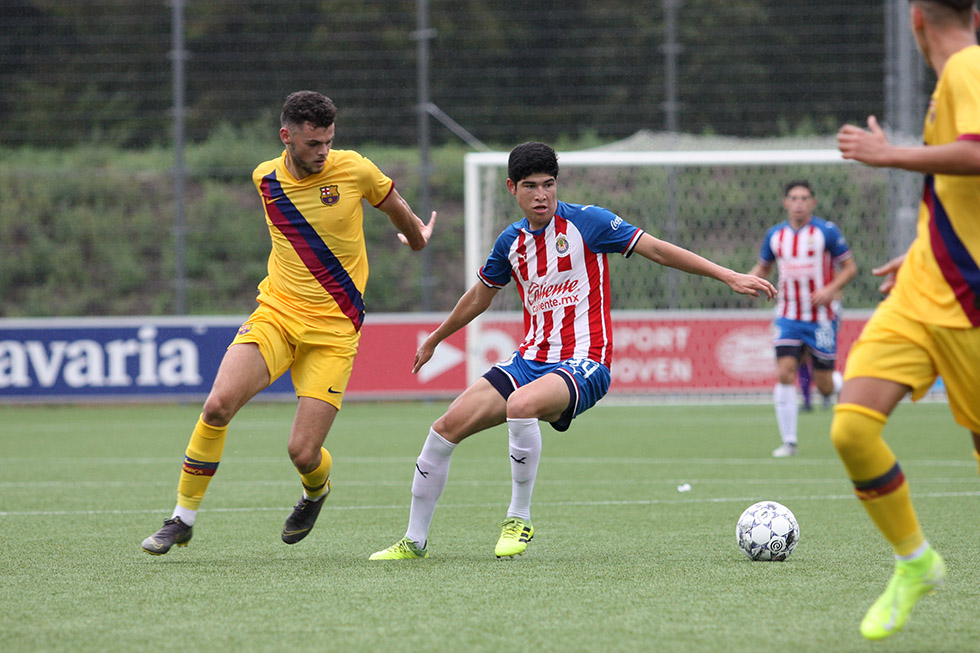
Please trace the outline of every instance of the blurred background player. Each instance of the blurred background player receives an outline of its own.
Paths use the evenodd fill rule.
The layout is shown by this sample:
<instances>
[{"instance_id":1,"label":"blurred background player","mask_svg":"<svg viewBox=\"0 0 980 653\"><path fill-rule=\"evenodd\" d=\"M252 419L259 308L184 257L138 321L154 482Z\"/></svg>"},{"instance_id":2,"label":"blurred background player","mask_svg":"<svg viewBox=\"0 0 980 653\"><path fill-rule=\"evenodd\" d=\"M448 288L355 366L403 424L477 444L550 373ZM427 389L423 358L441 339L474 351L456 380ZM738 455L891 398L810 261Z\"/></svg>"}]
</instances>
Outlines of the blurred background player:
<instances>
[{"instance_id":1,"label":"blurred background player","mask_svg":"<svg viewBox=\"0 0 980 653\"><path fill-rule=\"evenodd\" d=\"M808 412L812 410L812 382L811 369L812 363L808 352L805 352L799 363L798 370L798 381L803 400L803 410Z\"/></svg>"},{"instance_id":2,"label":"blurred background player","mask_svg":"<svg viewBox=\"0 0 980 653\"><path fill-rule=\"evenodd\" d=\"M799 448L797 433L799 404L796 385L798 370L804 351L809 353L813 365L812 378L821 394L828 397L840 389L840 375L835 370L840 290L856 276L857 268L845 239L836 224L812 215L817 202L810 184L804 180L795 180L785 184L783 203L788 219L771 227L765 235L758 261L749 274L768 277L775 261L778 271L778 301L775 309L774 334L778 378L774 391L775 412L782 444L772 452L775 457L795 456Z\"/></svg>"},{"instance_id":3,"label":"blurred background player","mask_svg":"<svg viewBox=\"0 0 980 653\"><path fill-rule=\"evenodd\" d=\"M560 202L557 197L558 160L553 148L535 141L516 146L509 155L507 187L525 216L500 233L484 266L478 272L479 280L463 295L447 319L418 348L412 373L416 373L432 356L437 345L488 309L497 292L514 278L523 301L526 335L518 350L468 387L432 425L416 463L407 535L393 545L370 556L372 560L428 558L427 537L436 505L446 484L453 450L467 436L507 422L512 476L512 497L494 552L498 559L522 554L535 533L530 520L531 497L543 443L538 419L549 422L557 431L567 431L573 419L599 401L609 388L612 341L607 253L638 254L657 263L719 280L740 294L773 298L776 289L766 280L727 269L689 251L656 238L601 207Z\"/></svg>"},{"instance_id":4,"label":"blurred background player","mask_svg":"<svg viewBox=\"0 0 980 653\"><path fill-rule=\"evenodd\" d=\"M878 306L848 355L844 383L830 433L860 501L895 552L895 570L887 588L866 613L859 628L867 639L883 639L902 628L917 601L944 583L945 562L926 540L911 502L909 486L893 452L882 438L883 427L896 404L910 392L914 400L922 397L940 375L944 381L952 413L957 423L972 431L975 456L980 449L980 52L976 34L980 21L974 0L912 0L909 4L910 25L920 51L938 78L925 119L923 146L893 147L873 116L868 118L868 130L845 124L837 135L842 156L865 163L925 173L923 195L919 207L917 235L906 254L873 271L886 278L880 289L890 295Z\"/></svg>"},{"instance_id":5,"label":"blurred background player","mask_svg":"<svg viewBox=\"0 0 980 653\"><path fill-rule=\"evenodd\" d=\"M340 407L351 373L364 314L363 293L368 275L363 226L362 199L384 212L399 231L401 241L420 251L428 242L437 215L433 212L429 223L424 225L394 188L394 184L373 163L356 152L334 149L336 107L329 98L310 90L290 94L282 107L280 137L285 149L280 157L258 165L252 177L261 198L272 242L267 275L259 284L258 307L241 327L225 354L185 453L174 512L161 529L141 542L144 551L156 555L166 554L174 544L185 547L191 538L198 508L222 457L229 422L241 407L288 369L299 400L286 448L302 482L303 494L283 526L282 540L289 544L302 540L313 527L330 487L331 456L322 445Z\"/></svg>"},{"instance_id":6,"label":"blurred background player","mask_svg":"<svg viewBox=\"0 0 980 653\"><path fill-rule=\"evenodd\" d=\"M803 401L803 410L807 412L812 411L812 380L813 361L808 349L805 349L798 366L798 382ZM834 315L835 331L839 333L841 321L842 309L841 293L838 293L831 305L831 309ZM831 374L835 392L839 390L842 384L842 377L836 370ZM822 394L822 405L823 409L829 409L832 404L832 394Z\"/></svg>"}]
</instances>

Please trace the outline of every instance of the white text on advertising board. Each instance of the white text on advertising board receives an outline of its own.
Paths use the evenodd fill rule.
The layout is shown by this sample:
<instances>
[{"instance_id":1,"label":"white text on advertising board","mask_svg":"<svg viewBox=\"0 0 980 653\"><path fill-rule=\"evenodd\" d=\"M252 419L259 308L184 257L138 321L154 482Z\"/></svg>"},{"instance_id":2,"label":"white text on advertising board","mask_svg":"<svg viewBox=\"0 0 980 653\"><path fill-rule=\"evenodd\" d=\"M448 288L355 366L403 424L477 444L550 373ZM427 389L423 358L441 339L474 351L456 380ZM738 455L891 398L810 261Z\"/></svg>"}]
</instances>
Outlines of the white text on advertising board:
<instances>
[{"instance_id":1,"label":"white text on advertising board","mask_svg":"<svg viewBox=\"0 0 980 653\"><path fill-rule=\"evenodd\" d=\"M202 381L199 366L199 352L196 344L187 338L174 338L160 343L156 342L157 328L147 325L138 330L136 339L120 339L101 343L91 339L38 341L0 340L0 389L8 387L29 387L36 381L40 387L52 387L60 381L70 387L126 387L134 385L146 387L160 386L199 385ZM136 366L135 379L129 372L131 360Z\"/></svg>"}]
</instances>

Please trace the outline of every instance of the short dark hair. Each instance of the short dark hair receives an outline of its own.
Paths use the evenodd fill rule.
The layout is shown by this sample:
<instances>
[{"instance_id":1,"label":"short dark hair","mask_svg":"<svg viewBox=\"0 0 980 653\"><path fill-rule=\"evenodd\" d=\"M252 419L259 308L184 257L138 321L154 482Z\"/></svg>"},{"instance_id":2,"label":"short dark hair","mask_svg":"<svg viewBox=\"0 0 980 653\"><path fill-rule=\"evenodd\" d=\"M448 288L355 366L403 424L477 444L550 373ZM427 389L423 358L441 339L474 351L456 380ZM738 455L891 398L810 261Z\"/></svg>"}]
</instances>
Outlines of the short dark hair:
<instances>
[{"instance_id":1,"label":"short dark hair","mask_svg":"<svg viewBox=\"0 0 980 653\"><path fill-rule=\"evenodd\" d=\"M972 28L972 14L976 6L976 0L910 0L910 4L918 5L925 15L927 20L936 25L962 26Z\"/></svg>"},{"instance_id":2,"label":"short dark hair","mask_svg":"<svg viewBox=\"0 0 980 653\"><path fill-rule=\"evenodd\" d=\"M811 196L816 196L810 184L807 180L800 179L788 182L784 187L783 192L783 196L787 198L793 188L802 187L808 190Z\"/></svg>"},{"instance_id":3,"label":"short dark hair","mask_svg":"<svg viewBox=\"0 0 980 653\"><path fill-rule=\"evenodd\" d=\"M337 108L331 99L315 91L298 91L288 95L283 106L280 118L282 126L301 126L308 121L316 128L330 127L334 122L337 112Z\"/></svg>"},{"instance_id":4,"label":"short dark hair","mask_svg":"<svg viewBox=\"0 0 980 653\"><path fill-rule=\"evenodd\" d=\"M945 6L957 12L962 12L966 10L972 10L976 5L976 0L919 0L917 1Z\"/></svg>"},{"instance_id":5,"label":"short dark hair","mask_svg":"<svg viewBox=\"0 0 980 653\"><path fill-rule=\"evenodd\" d=\"M557 178L559 171L557 156L555 150L546 144L538 142L527 142L515 147L510 153L508 163L508 178L516 183L534 174L543 173Z\"/></svg>"}]
</instances>

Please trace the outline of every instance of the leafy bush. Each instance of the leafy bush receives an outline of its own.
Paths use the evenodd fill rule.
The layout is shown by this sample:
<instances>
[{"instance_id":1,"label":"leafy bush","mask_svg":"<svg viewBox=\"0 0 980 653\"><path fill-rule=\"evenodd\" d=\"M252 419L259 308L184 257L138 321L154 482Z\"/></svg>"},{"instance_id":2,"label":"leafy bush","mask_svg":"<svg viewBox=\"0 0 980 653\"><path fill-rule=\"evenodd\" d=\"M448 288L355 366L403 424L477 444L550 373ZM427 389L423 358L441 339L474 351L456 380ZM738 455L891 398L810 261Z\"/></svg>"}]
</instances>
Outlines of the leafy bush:
<instances>
[{"instance_id":1,"label":"leafy bush","mask_svg":"<svg viewBox=\"0 0 980 653\"><path fill-rule=\"evenodd\" d=\"M0 193L4 198L0 222L0 317L166 314L176 312L176 273L173 153L162 148L137 152L93 145L64 151L0 149ZM265 274L270 242L262 210L250 176L255 165L281 153L281 143L246 138L247 132L224 126L206 143L189 147L186 156L188 172L185 195L185 258L187 311L193 314L242 314L253 309L257 284ZM458 270L462 264L462 149L455 147L433 152L433 204L440 213L437 238L423 254L434 283L431 310L451 308L460 291ZM372 273L365 298L370 312L419 310L422 306L422 257L401 244L385 214L366 206L365 227ZM418 165L412 149L363 148L396 183L397 187L418 212Z\"/></svg>"}]
</instances>

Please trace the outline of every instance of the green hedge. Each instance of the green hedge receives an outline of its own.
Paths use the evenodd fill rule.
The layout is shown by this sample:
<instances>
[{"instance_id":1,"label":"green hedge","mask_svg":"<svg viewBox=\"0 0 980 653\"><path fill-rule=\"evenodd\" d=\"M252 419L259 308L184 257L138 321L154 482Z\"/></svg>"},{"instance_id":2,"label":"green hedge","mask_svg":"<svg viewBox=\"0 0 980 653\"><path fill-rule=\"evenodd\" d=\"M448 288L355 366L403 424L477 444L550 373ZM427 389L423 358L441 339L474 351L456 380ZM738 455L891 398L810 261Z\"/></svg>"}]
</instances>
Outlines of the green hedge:
<instances>
[{"instance_id":1,"label":"green hedge","mask_svg":"<svg viewBox=\"0 0 980 653\"><path fill-rule=\"evenodd\" d=\"M169 150L117 151L106 148L81 148L61 152L26 150L0 150L0 267L0 317L154 314L171 314L176 308L173 155ZM281 153L281 144L272 139L248 141L241 133L226 127L207 143L189 148L186 158L189 173L185 194L187 309L190 314L242 314L253 309L257 284L265 274L270 245L262 208L250 177L254 165ZM459 273L462 263L462 148L443 148L433 153L433 204L440 214L437 237L425 254L434 281L430 309L450 308L462 289ZM420 310L421 306L423 257L398 242L395 229L384 214L367 206L364 213L371 271L366 297L369 312ZM418 157L413 151L364 146L360 151L376 161L418 212Z\"/></svg>"},{"instance_id":2,"label":"green hedge","mask_svg":"<svg viewBox=\"0 0 980 653\"><path fill-rule=\"evenodd\" d=\"M64 151L0 150L0 317L169 314L176 311L173 152L162 148L135 152L90 146ZM657 236L670 240L742 272L754 265L765 228L786 217L779 205L782 184L790 176L811 178L818 194L818 214L839 222L862 270L844 296L847 307L872 307L878 300L877 281L867 270L889 257L889 176L881 171L855 165L752 169L699 167L682 170L674 179L678 223L672 226L666 221L667 173L665 169L562 170L561 199L603 205ZM245 314L253 308L257 282L264 276L270 244L262 208L249 176L256 163L279 155L282 147L273 132L257 127L241 130L220 126L209 141L187 148L185 263L187 311L192 314ZM463 289L475 280L474 271L463 269L463 146L443 146L432 151L432 206L440 212L435 239L421 255L400 244L385 214L366 207L365 224L371 273L365 297L368 312L451 310ZM736 297L718 282L662 270L646 262L627 266L613 256L615 308L726 308L759 306L758 300ZM368 145L357 148L396 181L397 187L420 215L418 153L413 149ZM493 219L499 227L519 217L500 177ZM509 291L500 306L519 307ZM429 306L424 305L426 268L430 294ZM575 149L576 143L559 143L559 151Z\"/></svg>"}]
</instances>

